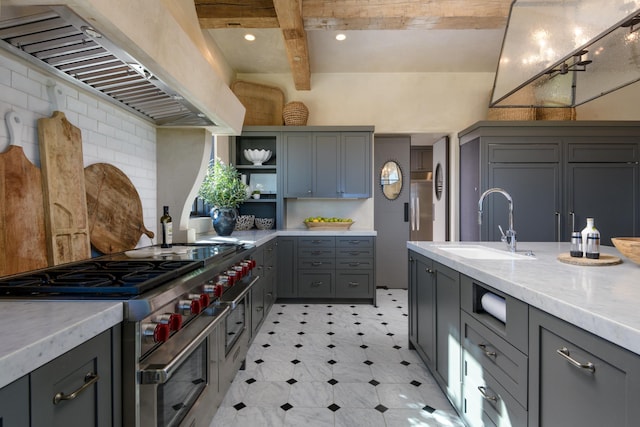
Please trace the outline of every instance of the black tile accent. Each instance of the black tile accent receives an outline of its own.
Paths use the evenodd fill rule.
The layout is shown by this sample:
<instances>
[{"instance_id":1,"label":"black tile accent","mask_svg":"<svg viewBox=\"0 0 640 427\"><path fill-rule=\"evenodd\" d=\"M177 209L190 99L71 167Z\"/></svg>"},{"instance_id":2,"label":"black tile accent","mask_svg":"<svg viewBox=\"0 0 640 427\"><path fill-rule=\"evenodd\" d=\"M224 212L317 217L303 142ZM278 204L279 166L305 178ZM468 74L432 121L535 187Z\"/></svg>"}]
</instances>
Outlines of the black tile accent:
<instances>
[{"instance_id":1,"label":"black tile accent","mask_svg":"<svg viewBox=\"0 0 640 427\"><path fill-rule=\"evenodd\" d=\"M248 379L245 382L248 384L252 384L257 381L256 379L252 378Z\"/></svg>"},{"instance_id":2,"label":"black tile accent","mask_svg":"<svg viewBox=\"0 0 640 427\"><path fill-rule=\"evenodd\" d=\"M257 364L265 363L264 362L264 360L260 359L259 359L254 362Z\"/></svg>"},{"instance_id":3,"label":"black tile accent","mask_svg":"<svg viewBox=\"0 0 640 427\"><path fill-rule=\"evenodd\" d=\"M330 348L334 348L337 347L333 344L330 344L326 347Z\"/></svg>"},{"instance_id":4,"label":"black tile accent","mask_svg":"<svg viewBox=\"0 0 640 427\"><path fill-rule=\"evenodd\" d=\"M305 324L308 322L304 321L301 321L300 324Z\"/></svg>"},{"instance_id":5,"label":"black tile accent","mask_svg":"<svg viewBox=\"0 0 640 427\"><path fill-rule=\"evenodd\" d=\"M295 384L298 381L292 378L286 381L286 382L291 385Z\"/></svg>"},{"instance_id":6,"label":"black tile accent","mask_svg":"<svg viewBox=\"0 0 640 427\"><path fill-rule=\"evenodd\" d=\"M239 403L235 405L234 404L234 408L238 411L239 411L247 406L243 403L241 402Z\"/></svg>"},{"instance_id":7,"label":"black tile accent","mask_svg":"<svg viewBox=\"0 0 640 427\"><path fill-rule=\"evenodd\" d=\"M369 348L368 347L368 346L364 344L359 347L363 349Z\"/></svg>"},{"instance_id":8,"label":"black tile accent","mask_svg":"<svg viewBox=\"0 0 640 427\"><path fill-rule=\"evenodd\" d=\"M310 305L305 305L302 307L308 308L309 306Z\"/></svg>"},{"instance_id":9,"label":"black tile accent","mask_svg":"<svg viewBox=\"0 0 640 427\"><path fill-rule=\"evenodd\" d=\"M290 362L295 365L302 362L298 361L300 360L295 359Z\"/></svg>"},{"instance_id":10,"label":"black tile accent","mask_svg":"<svg viewBox=\"0 0 640 427\"><path fill-rule=\"evenodd\" d=\"M330 325L334 324L334 322L330 321L326 323Z\"/></svg>"},{"instance_id":11,"label":"black tile accent","mask_svg":"<svg viewBox=\"0 0 640 427\"><path fill-rule=\"evenodd\" d=\"M399 363L405 366L409 366L410 364L410 362L404 361L404 360Z\"/></svg>"},{"instance_id":12,"label":"black tile accent","mask_svg":"<svg viewBox=\"0 0 640 427\"><path fill-rule=\"evenodd\" d=\"M301 314L305 316L309 314L307 312L303 312L303 313Z\"/></svg>"},{"instance_id":13,"label":"black tile accent","mask_svg":"<svg viewBox=\"0 0 640 427\"><path fill-rule=\"evenodd\" d=\"M282 315L285 313L281 312L278 312L277 315Z\"/></svg>"},{"instance_id":14,"label":"black tile accent","mask_svg":"<svg viewBox=\"0 0 640 427\"><path fill-rule=\"evenodd\" d=\"M398 345L394 345L393 348L396 349L401 349L402 347Z\"/></svg>"},{"instance_id":15,"label":"black tile accent","mask_svg":"<svg viewBox=\"0 0 640 427\"><path fill-rule=\"evenodd\" d=\"M408 314L405 313L401 314L405 317L408 317Z\"/></svg>"},{"instance_id":16,"label":"black tile accent","mask_svg":"<svg viewBox=\"0 0 640 427\"><path fill-rule=\"evenodd\" d=\"M380 384L379 382L374 379L373 378L370 382L369 380L369 384L373 385L374 387Z\"/></svg>"},{"instance_id":17,"label":"black tile accent","mask_svg":"<svg viewBox=\"0 0 640 427\"><path fill-rule=\"evenodd\" d=\"M351 308L355 308L357 306L355 305L350 305Z\"/></svg>"},{"instance_id":18,"label":"black tile accent","mask_svg":"<svg viewBox=\"0 0 640 427\"><path fill-rule=\"evenodd\" d=\"M377 313L377 316L382 316L385 314L381 313Z\"/></svg>"},{"instance_id":19,"label":"black tile accent","mask_svg":"<svg viewBox=\"0 0 640 427\"><path fill-rule=\"evenodd\" d=\"M392 302L397 302L397 300L396 299L392 299Z\"/></svg>"},{"instance_id":20,"label":"black tile accent","mask_svg":"<svg viewBox=\"0 0 640 427\"><path fill-rule=\"evenodd\" d=\"M299 334L297 335L303 335L306 333L302 331L301 331L297 333Z\"/></svg>"},{"instance_id":21,"label":"black tile accent","mask_svg":"<svg viewBox=\"0 0 640 427\"><path fill-rule=\"evenodd\" d=\"M267 348L270 347L270 344L267 343L262 345L263 348Z\"/></svg>"},{"instance_id":22,"label":"black tile accent","mask_svg":"<svg viewBox=\"0 0 640 427\"><path fill-rule=\"evenodd\" d=\"M389 332L390 333L385 334L388 336L394 336L394 334Z\"/></svg>"},{"instance_id":23,"label":"black tile accent","mask_svg":"<svg viewBox=\"0 0 640 427\"><path fill-rule=\"evenodd\" d=\"M268 332L269 335L272 335L276 333L273 331Z\"/></svg>"},{"instance_id":24,"label":"black tile accent","mask_svg":"<svg viewBox=\"0 0 640 427\"><path fill-rule=\"evenodd\" d=\"M327 382L332 385L334 385L338 383L338 381L334 379L330 379L332 380L328 380Z\"/></svg>"},{"instance_id":25,"label":"black tile accent","mask_svg":"<svg viewBox=\"0 0 640 427\"><path fill-rule=\"evenodd\" d=\"M414 380L410 382L410 384L416 387L419 387L422 383L418 381Z\"/></svg>"},{"instance_id":26,"label":"black tile accent","mask_svg":"<svg viewBox=\"0 0 640 427\"><path fill-rule=\"evenodd\" d=\"M361 325L361 322L354 322L355 325Z\"/></svg>"},{"instance_id":27,"label":"black tile accent","mask_svg":"<svg viewBox=\"0 0 640 427\"><path fill-rule=\"evenodd\" d=\"M388 322L381 322L382 325L387 326L388 324Z\"/></svg>"},{"instance_id":28,"label":"black tile accent","mask_svg":"<svg viewBox=\"0 0 640 427\"><path fill-rule=\"evenodd\" d=\"M285 411L289 411L288 410L293 408L292 404L286 403L279 407Z\"/></svg>"},{"instance_id":29,"label":"black tile accent","mask_svg":"<svg viewBox=\"0 0 640 427\"><path fill-rule=\"evenodd\" d=\"M353 316L358 316L358 313L352 313Z\"/></svg>"},{"instance_id":30,"label":"black tile accent","mask_svg":"<svg viewBox=\"0 0 640 427\"><path fill-rule=\"evenodd\" d=\"M435 412L436 409L431 407L428 405L427 405L421 409L423 410L431 414L431 413Z\"/></svg>"},{"instance_id":31,"label":"black tile accent","mask_svg":"<svg viewBox=\"0 0 640 427\"><path fill-rule=\"evenodd\" d=\"M334 412L335 412L340 409L340 406L339 406L334 403L327 408Z\"/></svg>"},{"instance_id":32,"label":"black tile accent","mask_svg":"<svg viewBox=\"0 0 640 427\"><path fill-rule=\"evenodd\" d=\"M327 335L331 335L330 336L335 334L332 332L328 332Z\"/></svg>"},{"instance_id":33,"label":"black tile accent","mask_svg":"<svg viewBox=\"0 0 640 427\"><path fill-rule=\"evenodd\" d=\"M332 316L334 314L332 313L327 313L328 316Z\"/></svg>"},{"instance_id":34,"label":"black tile accent","mask_svg":"<svg viewBox=\"0 0 640 427\"><path fill-rule=\"evenodd\" d=\"M369 366L373 364L373 362L368 360L367 360L363 362L364 364L369 365Z\"/></svg>"},{"instance_id":35,"label":"black tile accent","mask_svg":"<svg viewBox=\"0 0 640 427\"><path fill-rule=\"evenodd\" d=\"M297 344L293 347L300 348L304 346L301 344Z\"/></svg>"},{"instance_id":36,"label":"black tile accent","mask_svg":"<svg viewBox=\"0 0 640 427\"><path fill-rule=\"evenodd\" d=\"M334 306L330 305L325 306L328 308L332 308Z\"/></svg>"},{"instance_id":37,"label":"black tile accent","mask_svg":"<svg viewBox=\"0 0 640 427\"><path fill-rule=\"evenodd\" d=\"M334 360L330 360L326 363L328 363L332 365L338 363Z\"/></svg>"},{"instance_id":38,"label":"black tile accent","mask_svg":"<svg viewBox=\"0 0 640 427\"><path fill-rule=\"evenodd\" d=\"M360 332L356 334L360 336L366 335L364 333Z\"/></svg>"},{"instance_id":39,"label":"black tile accent","mask_svg":"<svg viewBox=\"0 0 640 427\"><path fill-rule=\"evenodd\" d=\"M400 306L395 307L401 309L404 307Z\"/></svg>"},{"instance_id":40,"label":"black tile accent","mask_svg":"<svg viewBox=\"0 0 640 427\"><path fill-rule=\"evenodd\" d=\"M383 405L379 404L381 405L376 406L375 409L379 411L381 413L383 413L389 409Z\"/></svg>"},{"instance_id":41,"label":"black tile accent","mask_svg":"<svg viewBox=\"0 0 640 427\"><path fill-rule=\"evenodd\" d=\"M281 322L277 321L274 321L271 323L275 324L279 324Z\"/></svg>"}]
</instances>

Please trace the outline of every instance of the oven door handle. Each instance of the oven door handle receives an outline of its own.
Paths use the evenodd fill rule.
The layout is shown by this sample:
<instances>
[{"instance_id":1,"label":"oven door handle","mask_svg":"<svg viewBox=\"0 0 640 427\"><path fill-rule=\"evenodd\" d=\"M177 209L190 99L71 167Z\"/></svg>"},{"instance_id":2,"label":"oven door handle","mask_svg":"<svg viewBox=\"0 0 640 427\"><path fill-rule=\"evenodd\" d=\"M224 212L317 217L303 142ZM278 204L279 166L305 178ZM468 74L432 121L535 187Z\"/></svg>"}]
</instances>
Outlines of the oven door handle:
<instances>
[{"instance_id":1,"label":"oven door handle","mask_svg":"<svg viewBox=\"0 0 640 427\"><path fill-rule=\"evenodd\" d=\"M254 284L259 280L260 276L256 274L256 276L252 278L251 282L247 285L243 287L234 286L229 290L223 294L223 298L221 301L223 303L229 305L232 310L238 305L251 289ZM241 289L238 295L235 295L235 289ZM223 299L224 297L229 297L234 298L231 300Z\"/></svg>"},{"instance_id":2,"label":"oven door handle","mask_svg":"<svg viewBox=\"0 0 640 427\"><path fill-rule=\"evenodd\" d=\"M221 310L212 322L211 317L202 315L193 323L208 323L204 328L193 337L184 336L183 338L189 342L170 360L165 363L154 363L154 357L151 358L145 368L139 371L139 380L141 384L162 384L168 381L173 374L192 353L222 321L226 319L230 310L228 306L220 307ZM196 331L199 329L196 324L190 324L188 328L183 329L179 332L187 333L192 330Z\"/></svg>"}]
</instances>

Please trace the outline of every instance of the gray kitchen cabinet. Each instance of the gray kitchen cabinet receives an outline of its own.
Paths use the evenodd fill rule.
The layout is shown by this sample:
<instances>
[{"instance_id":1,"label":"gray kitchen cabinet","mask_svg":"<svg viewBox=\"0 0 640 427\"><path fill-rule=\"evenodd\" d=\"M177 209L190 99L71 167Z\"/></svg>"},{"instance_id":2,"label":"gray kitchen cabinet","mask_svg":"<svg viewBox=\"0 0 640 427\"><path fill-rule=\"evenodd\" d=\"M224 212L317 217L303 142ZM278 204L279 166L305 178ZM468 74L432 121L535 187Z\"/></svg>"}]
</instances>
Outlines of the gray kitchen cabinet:
<instances>
[{"instance_id":1,"label":"gray kitchen cabinet","mask_svg":"<svg viewBox=\"0 0 640 427\"><path fill-rule=\"evenodd\" d=\"M529 335L530 345L529 408L529 426L544 426L572 425L588 427L605 426L636 426L640 417L640 356L632 353L562 320L534 308L529 308L530 323Z\"/></svg>"},{"instance_id":2,"label":"gray kitchen cabinet","mask_svg":"<svg viewBox=\"0 0 640 427\"><path fill-rule=\"evenodd\" d=\"M410 298L415 298L416 303L411 307L409 315L409 324L418 331L410 332L410 342L417 351L440 385L451 400L455 407L459 407L460 391L460 281L458 272L410 250L409 254L410 284Z\"/></svg>"},{"instance_id":3,"label":"gray kitchen cabinet","mask_svg":"<svg viewBox=\"0 0 640 427\"><path fill-rule=\"evenodd\" d=\"M372 129L362 130L329 130L311 130L307 132L283 132L284 150L284 198L371 198L371 163Z\"/></svg>"},{"instance_id":4,"label":"gray kitchen cabinet","mask_svg":"<svg viewBox=\"0 0 640 427\"><path fill-rule=\"evenodd\" d=\"M366 236L341 236L326 235L318 236L287 238L280 237L278 251L278 298L282 300L317 300L347 302L360 302L375 303L375 264L375 238Z\"/></svg>"},{"instance_id":5,"label":"gray kitchen cabinet","mask_svg":"<svg viewBox=\"0 0 640 427\"><path fill-rule=\"evenodd\" d=\"M119 398L118 394L114 394L112 376L119 375L118 369L113 370L113 366L118 366L120 360L112 358L112 346L111 331L106 331L30 373L30 393L31 427L74 426L105 426L120 425L120 420L113 415L114 398ZM77 392L75 398L73 392Z\"/></svg>"},{"instance_id":6,"label":"gray kitchen cabinet","mask_svg":"<svg viewBox=\"0 0 640 427\"><path fill-rule=\"evenodd\" d=\"M276 274L277 278L276 288L277 292L277 298L284 299L288 299L297 297L296 277L297 275L297 237L292 237L278 236L278 242L277 270Z\"/></svg>"},{"instance_id":7,"label":"gray kitchen cabinet","mask_svg":"<svg viewBox=\"0 0 640 427\"><path fill-rule=\"evenodd\" d=\"M498 187L505 189L513 197L515 216L514 226L519 241L567 241L572 230L581 230L586 223L586 217L594 217L601 232L602 244L610 244L610 237L617 235L635 236L640 228L640 213L636 208L640 196L639 173L640 125L634 122L480 122L460 133L460 171L461 197L460 236L463 241L499 240L501 236L498 226L507 227L507 201L501 195L491 195L485 201L481 227L477 223L478 198L487 188Z\"/></svg>"},{"instance_id":8,"label":"gray kitchen cabinet","mask_svg":"<svg viewBox=\"0 0 640 427\"><path fill-rule=\"evenodd\" d=\"M29 401L29 376L27 375L0 389L0 426L30 426Z\"/></svg>"},{"instance_id":9,"label":"gray kitchen cabinet","mask_svg":"<svg viewBox=\"0 0 640 427\"><path fill-rule=\"evenodd\" d=\"M278 239L274 239L264 245L264 263L263 261L264 268L263 272L264 276L264 284L265 314L268 314L273 304L277 298L277 278L278 256Z\"/></svg>"},{"instance_id":10,"label":"gray kitchen cabinet","mask_svg":"<svg viewBox=\"0 0 640 427\"><path fill-rule=\"evenodd\" d=\"M251 337L255 337L261 325L265 315L265 301L264 252L264 248L261 246L256 249L253 255L256 265L254 269L258 278L251 288L250 295L251 307L250 311Z\"/></svg>"},{"instance_id":11,"label":"gray kitchen cabinet","mask_svg":"<svg viewBox=\"0 0 640 427\"><path fill-rule=\"evenodd\" d=\"M432 171L433 165L433 148L429 147L413 146L410 152L410 162L411 172L419 172Z\"/></svg>"}]
</instances>

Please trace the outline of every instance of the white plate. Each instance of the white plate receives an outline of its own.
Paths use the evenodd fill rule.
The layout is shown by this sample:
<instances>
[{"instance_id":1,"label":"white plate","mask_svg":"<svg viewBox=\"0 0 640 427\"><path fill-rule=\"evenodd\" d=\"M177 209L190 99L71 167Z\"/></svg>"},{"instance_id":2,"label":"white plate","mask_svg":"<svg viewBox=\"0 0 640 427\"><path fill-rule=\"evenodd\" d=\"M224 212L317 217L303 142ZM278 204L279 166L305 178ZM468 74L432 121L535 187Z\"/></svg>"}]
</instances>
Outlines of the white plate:
<instances>
[{"instance_id":1,"label":"white plate","mask_svg":"<svg viewBox=\"0 0 640 427\"><path fill-rule=\"evenodd\" d=\"M125 255L131 258L149 258L160 254L163 252L158 248L143 248L139 249L127 251L126 250Z\"/></svg>"}]
</instances>

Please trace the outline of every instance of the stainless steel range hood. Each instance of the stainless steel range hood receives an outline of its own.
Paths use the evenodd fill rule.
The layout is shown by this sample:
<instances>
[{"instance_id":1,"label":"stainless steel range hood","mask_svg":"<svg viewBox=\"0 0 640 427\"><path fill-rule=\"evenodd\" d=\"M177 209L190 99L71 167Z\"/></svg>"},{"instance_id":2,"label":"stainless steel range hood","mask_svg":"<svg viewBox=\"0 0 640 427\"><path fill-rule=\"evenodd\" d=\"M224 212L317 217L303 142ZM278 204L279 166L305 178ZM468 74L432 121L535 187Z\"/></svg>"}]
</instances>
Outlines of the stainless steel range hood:
<instances>
[{"instance_id":1,"label":"stainless steel range hood","mask_svg":"<svg viewBox=\"0 0 640 427\"><path fill-rule=\"evenodd\" d=\"M220 125L214 121L213 115L195 106L191 99L169 85L126 50L112 41L98 29L66 6L3 7L0 19L0 46L48 72L86 89L162 127L205 127L210 129ZM206 94L201 94L197 104L203 105ZM221 127L228 129L228 123L223 123ZM185 68L194 65L185 63ZM158 63L151 61L156 68Z\"/></svg>"},{"instance_id":2,"label":"stainless steel range hood","mask_svg":"<svg viewBox=\"0 0 640 427\"><path fill-rule=\"evenodd\" d=\"M640 80L640 0L515 0L512 5L490 103L491 107L539 106L544 107L568 107L580 105Z\"/></svg>"}]
</instances>

